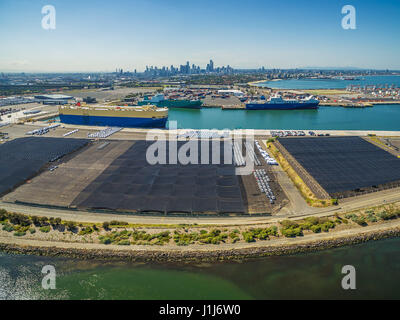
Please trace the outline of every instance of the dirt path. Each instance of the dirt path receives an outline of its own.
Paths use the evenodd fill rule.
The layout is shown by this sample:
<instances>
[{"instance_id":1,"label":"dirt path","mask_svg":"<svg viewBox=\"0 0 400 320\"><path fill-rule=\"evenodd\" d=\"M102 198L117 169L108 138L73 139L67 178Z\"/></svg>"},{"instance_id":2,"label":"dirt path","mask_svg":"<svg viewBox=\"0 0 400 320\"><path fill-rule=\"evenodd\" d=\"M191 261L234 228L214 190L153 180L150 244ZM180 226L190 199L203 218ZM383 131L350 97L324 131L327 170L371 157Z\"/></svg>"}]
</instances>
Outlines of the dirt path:
<instances>
[{"instance_id":1,"label":"dirt path","mask_svg":"<svg viewBox=\"0 0 400 320\"><path fill-rule=\"evenodd\" d=\"M120 220L133 224L193 224L195 223L205 225L248 225L264 223L272 223L290 217L298 217L310 215L323 216L331 215L337 212L345 212L400 201L400 188L396 188L351 198L340 201L340 205L323 208L311 208L313 212L304 212L294 211L289 214L281 214L272 216L258 217L245 216L239 217L175 217L134 215L105 213L96 213L76 210L56 209L20 205L12 203L0 202L0 207L12 212L16 212L29 215L45 216L50 217L58 217L63 220L67 220L79 222L86 222L101 223L105 221Z\"/></svg>"}]
</instances>

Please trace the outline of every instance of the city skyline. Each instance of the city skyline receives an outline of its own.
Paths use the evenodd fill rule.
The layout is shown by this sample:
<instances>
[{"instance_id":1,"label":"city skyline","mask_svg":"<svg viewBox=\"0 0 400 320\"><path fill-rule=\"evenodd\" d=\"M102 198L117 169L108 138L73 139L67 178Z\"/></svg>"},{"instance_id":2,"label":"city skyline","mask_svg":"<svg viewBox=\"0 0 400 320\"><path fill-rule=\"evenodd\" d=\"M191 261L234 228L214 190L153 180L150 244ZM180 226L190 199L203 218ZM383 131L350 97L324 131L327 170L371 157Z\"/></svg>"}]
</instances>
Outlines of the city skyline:
<instances>
[{"instance_id":1,"label":"city skyline","mask_svg":"<svg viewBox=\"0 0 400 320\"><path fill-rule=\"evenodd\" d=\"M286 0L279 3L256 0L244 3L236 0L214 2L207 0L196 3L177 0L169 2L136 0L132 1L118 0L111 3L102 1L101 5L92 1L83 3L73 0L67 2L58 0L18 1L3 0L0 4L0 35L2 39L2 49L0 53L0 72L112 72L117 68L141 72L148 66L178 66L187 60L196 65L205 66L211 57L217 66L228 65L235 69L256 69L261 67L283 69L320 67L327 68L400 69L400 45L394 42L400 30L397 18L400 13L398 2L390 0L380 2L355 0L351 4L356 8L357 30L345 30L341 27L342 7L348 3L342 1L323 3L315 0L299 3L293 0ZM56 30L45 30L41 27L42 7L50 4L56 8Z\"/></svg>"}]
</instances>

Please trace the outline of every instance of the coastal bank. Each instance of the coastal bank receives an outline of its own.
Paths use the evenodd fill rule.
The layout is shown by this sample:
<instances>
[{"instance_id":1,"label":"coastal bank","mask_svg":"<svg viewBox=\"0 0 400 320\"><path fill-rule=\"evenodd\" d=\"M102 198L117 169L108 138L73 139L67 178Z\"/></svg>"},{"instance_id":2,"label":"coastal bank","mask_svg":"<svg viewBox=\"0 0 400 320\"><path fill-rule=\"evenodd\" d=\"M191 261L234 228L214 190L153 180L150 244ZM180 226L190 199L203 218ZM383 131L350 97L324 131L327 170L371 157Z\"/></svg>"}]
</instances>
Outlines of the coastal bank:
<instances>
[{"instance_id":1,"label":"coastal bank","mask_svg":"<svg viewBox=\"0 0 400 320\"><path fill-rule=\"evenodd\" d=\"M400 221L396 220L381 224L340 231L329 233L321 233L310 236L251 243L228 244L216 246L210 245L195 245L186 247L166 248L161 249L150 246L129 246L131 247L112 245L105 247L104 245L87 243L57 242L21 239L23 238L0 237L0 251L10 254L19 254L43 256L62 257L90 260L92 259L140 262L203 262L253 259L268 256L278 256L305 253L335 248L377 240L400 237Z\"/></svg>"}]
</instances>

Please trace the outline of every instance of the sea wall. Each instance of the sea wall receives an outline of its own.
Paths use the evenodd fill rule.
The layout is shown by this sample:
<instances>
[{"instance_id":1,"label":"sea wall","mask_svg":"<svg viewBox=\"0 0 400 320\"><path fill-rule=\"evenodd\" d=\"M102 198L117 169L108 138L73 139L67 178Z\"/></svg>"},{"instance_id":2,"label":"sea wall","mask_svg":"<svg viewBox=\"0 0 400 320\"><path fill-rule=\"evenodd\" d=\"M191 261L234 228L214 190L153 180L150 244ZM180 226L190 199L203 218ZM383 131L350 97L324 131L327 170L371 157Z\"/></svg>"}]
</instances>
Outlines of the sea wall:
<instances>
[{"instance_id":1,"label":"sea wall","mask_svg":"<svg viewBox=\"0 0 400 320\"><path fill-rule=\"evenodd\" d=\"M308 241L302 238L295 239L289 243L276 245L266 242L261 246L247 247L224 249L217 249L205 250L184 248L176 250L164 250L160 249L154 250L138 250L133 248L128 250L115 250L105 247L100 249L96 248L63 247L62 245L52 246L47 246L29 245L13 243L3 243L0 238L0 251L8 253L58 257L67 257L77 259L118 260L141 262L198 262L215 261L238 260L245 260L268 256L277 256L304 253L358 244L370 241L396 237L400 237L400 227L389 228L389 229L365 232L352 235L342 236L333 236L329 239L313 240Z\"/></svg>"}]
</instances>

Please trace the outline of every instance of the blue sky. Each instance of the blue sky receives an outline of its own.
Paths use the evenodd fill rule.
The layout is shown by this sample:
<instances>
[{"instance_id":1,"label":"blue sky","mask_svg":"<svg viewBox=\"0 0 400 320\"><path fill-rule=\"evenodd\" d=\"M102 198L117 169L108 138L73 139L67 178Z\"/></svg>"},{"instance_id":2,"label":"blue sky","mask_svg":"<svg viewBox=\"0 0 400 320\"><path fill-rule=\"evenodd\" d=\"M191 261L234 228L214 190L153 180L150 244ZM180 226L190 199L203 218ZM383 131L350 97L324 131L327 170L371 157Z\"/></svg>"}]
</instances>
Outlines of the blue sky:
<instances>
[{"instance_id":1,"label":"blue sky","mask_svg":"<svg viewBox=\"0 0 400 320\"><path fill-rule=\"evenodd\" d=\"M383 68L400 69L400 0L384 0L380 1L360 0L339 1L331 0L240 0L185 0L44 0L0 0L0 71L56 71L112 71L116 68L143 70L146 65L178 65L189 61L204 67L211 57L217 65L227 64L239 68L253 68L263 66L270 68L287 68L316 66L327 67L342 67ZM341 9L347 3L357 8L357 30L344 30L341 26ZM56 30L41 29L41 8L49 3L56 8Z\"/></svg>"}]
</instances>

